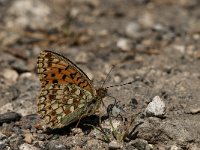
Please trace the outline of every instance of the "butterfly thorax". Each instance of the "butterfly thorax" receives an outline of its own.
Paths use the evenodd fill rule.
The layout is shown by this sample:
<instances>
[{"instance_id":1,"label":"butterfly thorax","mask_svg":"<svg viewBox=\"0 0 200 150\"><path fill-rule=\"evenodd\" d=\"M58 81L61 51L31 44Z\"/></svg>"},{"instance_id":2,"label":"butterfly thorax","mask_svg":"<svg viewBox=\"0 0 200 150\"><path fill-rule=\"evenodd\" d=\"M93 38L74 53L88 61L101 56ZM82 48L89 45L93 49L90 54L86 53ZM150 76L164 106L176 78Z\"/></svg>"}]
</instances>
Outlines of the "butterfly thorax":
<instances>
[{"instance_id":1,"label":"butterfly thorax","mask_svg":"<svg viewBox=\"0 0 200 150\"><path fill-rule=\"evenodd\" d=\"M107 93L107 89L103 88L100 88L96 90L96 95L90 102L89 104L88 102L87 113L88 111L87 115L89 116L95 114L95 112L98 112L98 108L99 108L102 101L102 97L103 98L105 97Z\"/></svg>"}]
</instances>

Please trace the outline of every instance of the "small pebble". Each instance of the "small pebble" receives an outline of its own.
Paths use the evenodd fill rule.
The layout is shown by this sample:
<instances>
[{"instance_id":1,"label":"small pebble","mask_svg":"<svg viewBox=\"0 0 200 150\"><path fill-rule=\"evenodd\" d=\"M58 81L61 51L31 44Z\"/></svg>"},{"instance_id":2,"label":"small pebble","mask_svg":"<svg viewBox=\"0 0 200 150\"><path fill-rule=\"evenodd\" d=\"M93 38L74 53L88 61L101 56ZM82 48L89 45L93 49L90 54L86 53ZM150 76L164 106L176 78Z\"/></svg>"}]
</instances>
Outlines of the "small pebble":
<instances>
[{"instance_id":1,"label":"small pebble","mask_svg":"<svg viewBox=\"0 0 200 150\"><path fill-rule=\"evenodd\" d=\"M76 62L81 63L87 63L88 61L88 54L87 54L84 52L80 52L76 55L75 60Z\"/></svg>"},{"instance_id":2,"label":"small pebble","mask_svg":"<svg viewBox=\"0 0 200 150\"><path fill-rule=\"evenodd\" d=\"M97 139L93 138L87 141L87 146L90 147L94 147L94 145L98 145L99 143L99 141Z\"/></svg>"},{"instance_id":3,"label":"small pebble","mask_svg":"<svg viewBox=\"0 0 200 150\"><path fill-rule=\"evenodd\" d=\"M19 150L39 150L39 148L38 148L26 143L24 143L19 146Z\"/></svg>"},{"instance_id":4,"label":"small pebble","mask_svg":"<svg viewBox=\"0 0 200 150\"><path fill-rule=\"evenodd\" d=\"M27 143L31 144L33 140L33 135L30 133L25 133L24 136L24 141Z\"/></svg>"},{"instance_id":5,"label":"small pebble","mask_svg":"<svg viewBox=\"0 0 200 150\"><path fill-rule=\"evenodd\" d=\"M170 149L171 150L181 150L183 149L175 145L172 145Z\"/></svg>"},{"instance_id":6,"label":"small pebble","mask_svg":"<svg viewBox=\"0 0 200 150\"><path fill-rule=\"evenodd\" d=\"M8 80L8 81L12 83L16 83L17 79L18 79L19 75L15 70L11 69L5 69L4 71L3 69L3 74L4 78Z\"/></svg>"},{"instance_id":7,"label":"small pebble","mask_svg":"<svg viewBox=\"0 0 200 150\"><path fill-rule=\"evenodd\" d=\"M200 108L190 108L190 112L193 114L195 114L200 113Z\"/></svg>"},{"instance_id":8,"label":"small pebble","mask_svg":"<svg viewBox=\"0 0 200 150\"><path fill-rule=\"evenodd\" d=\"M73 135L78 135L76 134L80 135L84 135L84 134L81 128L74 128L71 130Z\"/></svg>"},{"instance_id":9,"label":"small pebble","mask_svg":"<svg viewBox=\"0 0 200 150\"><path fill-rule=\"evenodd\" d=\"M12 131L16 134L21 134L22 132L21 128L17 126L14 126L12 129Z\"/></svg>"},{"instance_id":10,"label":"small pebble","mask_svg":"<svg viewBox=\"0 0 200 150\"><path fill-rule=\"evenodd\" d=\"M130 51L131 49L131 44L129 40L124 38L122 38L118 40L117 43L117 47L121 49L123 51Z\"/></svg>"},{"instance_id":11,"label":"small pebble","mask_svg":"<svg viewBox=\"0 0 200 150\"><path fill-rule=\"evenodd\" d=\"M140 28L139 24L135 22L131 21L133 22L128 23L128 25L127 25L125 30L126 34L127 35L131 37L136 37L138 35Z\"/></svg>"},{"instance_id":12,"label":"small pebble","mask_svg":"<svg viewBox=\"0 0 200 150\"><path fill-rule=\"evenodd\" d=\"M174 45L173 48L178 51L184 54L185 53L185 49L186 49L184 45Z\"/></svg>"},{"instance_id":13,"label":"small pebble","mask_svg":"<svg viewBox=\"0 0 200 150\"><path fill-rule=\"evenodd\" d=\"M123 148L123 144L118 142L115 140L111 141L109 144L109 148L112 149L119 149Z\"/></svg>"},{"instance_id":14,"label":"small pebble","mask_svg":"<svg viewBox=\"0 0 200 150\"><path fill-rule=\"evenodd\" d=\"M66 146L62 144L59 144L58 142L58 144L50 142L48 145L49 146L49 150L66 150Z\"/></svg>"},{"instance_id":15,"label":"small pebble","mask_svg":"<svg viewBox=\"0 0 200 150\"><path fill-rule=\"evenodd\" d=\"M20 78L29 78L34 75L30 72L24 72L26 73L22 73L20 76Z\"/></svg>"},{"instance_id":16,"label":"small pebble","mask_svg":"<svg viewBox=\"0 0 200 150\"><path fill-rule=\"evenodd\" d=\"M108 35L108 31L105 29L101 30L97 33L101 36L107 36Z\"/></svg>"},{"instance_id":17,"label":"small pebble","mask_svg":"<svg viewBox=\"0 0 200 150\"><path fill-rule=\"evenodd\" d=\"M77 17L80 11L79 9L75 8L72 7L70 10L70 16L74 18Z\"/></svg>"},{"instance_id":18,"label":"small pebble","mask_svg":"<svg viewBox=\"0 0 200 150\"><path fill-rule=\"evenodd\" d=\"M37 134L36 137L38 140L43 141L45 140L45 135L43 134Z\"/></svg>"},{"instance_id":19,"label":"small pebble","mask_svg":"<svg viewBox=\"0 0 200 150\"><path fill-rule=\"evenodd\" d=\"M142 139L138 139L134 141L133 141L132 145L137 149L146 150L151 150L151 148L147 141Z\"/></svg>"}]
</instances>

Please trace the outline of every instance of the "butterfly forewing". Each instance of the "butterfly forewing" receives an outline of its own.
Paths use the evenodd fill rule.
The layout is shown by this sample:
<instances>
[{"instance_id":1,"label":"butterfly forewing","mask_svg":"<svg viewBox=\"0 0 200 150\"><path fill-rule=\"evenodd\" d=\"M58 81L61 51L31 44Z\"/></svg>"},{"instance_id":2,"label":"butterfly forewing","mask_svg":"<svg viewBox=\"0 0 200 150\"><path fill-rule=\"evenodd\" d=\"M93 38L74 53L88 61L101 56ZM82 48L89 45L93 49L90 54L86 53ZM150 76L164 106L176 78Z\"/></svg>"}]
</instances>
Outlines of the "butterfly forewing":
<instances>
[{"instance_id":1,"label":"butterfly forewing","mask_svg":"<svg viewBox=\"0 0 200 150\"><path fill-rule=\"evenodd\" d=\"M58 83L59 84L74 84L89 91L94 94L95 91L94 88L93 88L90 80L84 72L82 71L74 64L68 59L64 57L63 56L53 52L45 50L46 51L41 52L38 58L38 63L37 61L39 77L41 82L42 82L42 86L46 86L46 84Z\"/></svg>"}]
</instances>

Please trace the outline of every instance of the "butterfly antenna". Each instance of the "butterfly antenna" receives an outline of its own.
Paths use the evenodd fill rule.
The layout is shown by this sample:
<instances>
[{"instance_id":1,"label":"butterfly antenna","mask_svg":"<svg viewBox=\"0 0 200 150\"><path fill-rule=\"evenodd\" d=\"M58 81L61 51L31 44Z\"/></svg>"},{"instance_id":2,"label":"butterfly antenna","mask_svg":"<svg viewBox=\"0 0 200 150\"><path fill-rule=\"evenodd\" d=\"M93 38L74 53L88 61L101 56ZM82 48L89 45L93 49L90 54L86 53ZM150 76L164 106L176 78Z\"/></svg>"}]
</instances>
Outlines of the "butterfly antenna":
<instances>
[{"instance_id":1,"label":"butterfly antenna","mask_svg":"<svg viewBox=\"0 0 200 150\"><path fill-rule=\"evenodd\" d=\"M109 76L111 72L115 67L114 64L108 73L106 77L106 78L102 84L101 89L103 87Z\"/></svg>"},{"instance_id":2,"label":"butterfly antenna","mask_svg":"<svg viewBox=\"0 0 200 150\"><path fill-rule=\"evenodd\" d=\"M122 86L130 84L131 84L136 80L132 81L118 85L112 85L104 88L109 88L113 87Z\"/></svg>"},{"instance_id":3,"label":"butterfly antenna","mask_svg":"<svg viewBox=\"0 0 200 150\"><path fill-rule=\"evenodd\" d=\"M113 87L122 86L126 85L131 84L137 80L136 78L135 80L125 83L117 85L112 85L104 88L109 88ZM151 70L149 70L145 76L142 78L145 78Z\"/></svg>"}]
</instances>

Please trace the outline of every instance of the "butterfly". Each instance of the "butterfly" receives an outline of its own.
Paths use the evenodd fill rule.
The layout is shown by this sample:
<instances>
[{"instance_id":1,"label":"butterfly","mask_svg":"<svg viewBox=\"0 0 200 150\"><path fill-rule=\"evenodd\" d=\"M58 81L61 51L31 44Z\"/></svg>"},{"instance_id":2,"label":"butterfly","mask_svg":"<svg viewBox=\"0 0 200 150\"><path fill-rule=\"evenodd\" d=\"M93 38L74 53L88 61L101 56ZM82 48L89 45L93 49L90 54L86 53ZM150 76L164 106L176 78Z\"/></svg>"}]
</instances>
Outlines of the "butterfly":
<instances>
[{"instance_id":1,"label":"butterfly","mask_svg":"<svg viewBox=\"0 0 200 150\"><path fill-rule=\"evenodd\" d=\"M93 86L91 81L86 74L71 61L65 57L57 53L48 50L44 50L39 54L37 62L37 68L39 76L41 83L41 89L37 101L37 111L40 117L45 123L47 127L54 128L61 128L81 119L82 117L89 116L95 113L99 108L103 98L107 95L107 89L103 88L95 89Z\"/></svg>"}]
</instances>

